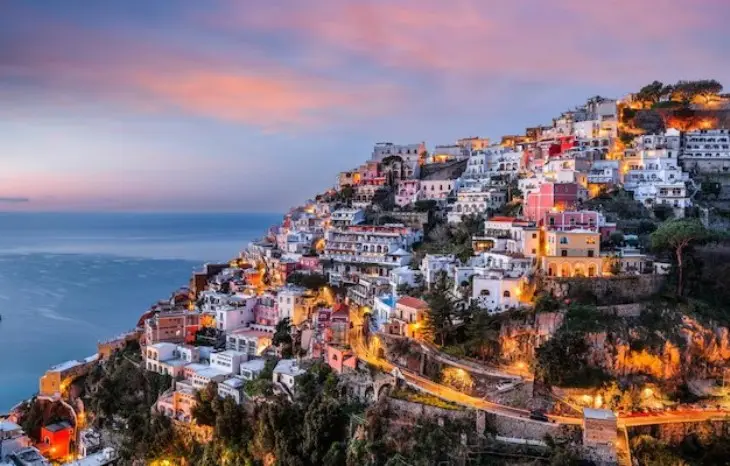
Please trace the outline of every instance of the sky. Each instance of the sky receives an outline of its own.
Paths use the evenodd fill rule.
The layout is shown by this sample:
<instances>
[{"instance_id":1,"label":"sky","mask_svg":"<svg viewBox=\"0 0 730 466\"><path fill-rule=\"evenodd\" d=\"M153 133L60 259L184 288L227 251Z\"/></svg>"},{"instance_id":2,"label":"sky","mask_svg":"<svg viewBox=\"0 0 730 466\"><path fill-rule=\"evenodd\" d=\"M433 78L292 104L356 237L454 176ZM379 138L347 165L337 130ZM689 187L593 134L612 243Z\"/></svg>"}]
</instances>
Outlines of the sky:
<instances>
[{"instance_id":1,"label":"sky","mask_svg":"<svg viewBox=\"0 0 730 466\"><path fill-rule=\"evenodd\" d=\"M594 95L620 97L656 79L669 83L682 79L714 78L729 85L729 0L201 0L0 0L0 210L55 211L214 211L279 212L333 185L339 171L356 167L369 157L375 142L447 144L466 136L492 137L523 132L525 127L548 123L552 117Z\"/></svg>"}]
</instances>

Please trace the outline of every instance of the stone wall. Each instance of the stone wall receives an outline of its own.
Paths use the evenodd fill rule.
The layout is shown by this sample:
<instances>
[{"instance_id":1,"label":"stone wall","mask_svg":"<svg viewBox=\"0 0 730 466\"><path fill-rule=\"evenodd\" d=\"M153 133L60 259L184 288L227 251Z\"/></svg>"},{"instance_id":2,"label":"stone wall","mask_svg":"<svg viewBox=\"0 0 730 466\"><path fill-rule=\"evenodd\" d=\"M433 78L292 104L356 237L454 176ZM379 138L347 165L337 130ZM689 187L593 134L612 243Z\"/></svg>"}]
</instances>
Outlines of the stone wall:
<instances>
[{"instance_id":1,"label":"stone wall","mask_svg":"<svg viewBox=\"0 0 730 466\"><path fill-rule=\"evenodd\" d=\"M393 398L388 398L388 406L400 416L404 416L414 420L421 417L438 418L456 420L466 420L476 422L476 413L472 410L446 409L414 402Z\"/></svg>"},{"instance_id":2,"label":"stone wall","mask_svg":"<svg viewBox=\"0 0 730 466\"><path fill-rule=\"evenodd\" d=\"M629 275L625 276L605 277L543 277L543 289L560 299L567 298L576 299L584 296L588 293L592 293L601 304L625 304L643 300L658 292L666 279L664 275Z\"/></svg>"},{"instance_id":3,"label":"stone wall","mask_svg":"<svg viewBox=\"0 0 730 466\"><path fill-rule=\"evenodd\" d=\"M527 419L518 419L488 414L488 424L494 428L496 435L531 440L544 440L545 436L549 435L554 438L567 439L580 438L583 429L578 425L572 426L562 426L558 424L535 421Z\"/></svg>"},{"instance_id":4,"label":"stone wall","mask_svg":"<svg viewBox=\"0 0 730 466\"><path fill-rule=\"evenodd\" d=\"M644 309L645 307L643 303L631 303L629 304L624 304L608 306L598 306L597 309L601 312L605 314L615 315L621 317L638 317Z\"/></svg>"}]
</instances>

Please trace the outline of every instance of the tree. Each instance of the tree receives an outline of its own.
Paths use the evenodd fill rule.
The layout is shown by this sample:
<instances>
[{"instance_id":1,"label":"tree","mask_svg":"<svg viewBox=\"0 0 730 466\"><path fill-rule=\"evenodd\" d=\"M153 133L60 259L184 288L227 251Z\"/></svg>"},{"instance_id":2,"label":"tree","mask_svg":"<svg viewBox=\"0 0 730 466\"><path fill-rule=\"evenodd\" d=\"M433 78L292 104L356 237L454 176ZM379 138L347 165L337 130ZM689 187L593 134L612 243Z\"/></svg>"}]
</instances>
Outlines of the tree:
<instances>
[{"instance_id":1,"label":"tree","mask_svg":"<svg viewBox=\"0 0 730 466\"><path fill-rule=\"evenodd\" d=\"M293 340L290 333L291 327L290 319L288 318L281 319L276 325L274 334L272 338L272 345L279 347L280 345L282 348L282 356L290 358L293 353Z\"/></svg>"},{"instance_id":2,"label":"tree","mask_svg":"<svg viewBox=\"0 0 730 466\"><path fill-rule=\"evenodd\" d=\"M445 272L440 272L430 290L425 296L425 300L429 306L426 314L426 329L427 333L436 338L440 345L444 345L447 338L453 329L454 305L451 289L451 284Z\"/></svg>"},{"instance_id":3,"label":"tree","mask_svg":"<svg viewBox=\"0 0 730 466\"><path fill-rule=\"evenodd\" d=\"M667 94L667 89L662 82L654 80L652 83L642 87L636 95L636 98L642 102L646 106L650 107L654 104L658 102L663 96Z\"/></svg>"},{"instance_id":4,"label":"tree","mask_svg":"<svg viewBox=\"0 0 730 466\"><path fill-rule=\"evenodd\" d=\"M294 272L287 277L287 283L299 286L301 286L310 290L318 290L323 287L328 285L329 281L325 275L318 273L310 273Z\"/></svg>"},{"instance_id":5,"label":"tree","mask_svg":"<svg viewBox=\"0 0 730 466\"><path fill-rule=\"evenodd\" d=\"M473 349L483 360L486 360L488 355L493 353L498 347L501 326L498 319L484 311L472 312L472 317L467 325L466 333L468 338L467 345Z\"/></svg>"},{"instance_id":6,"label":"tree","mask_svg":"<svg viewBox=\"0 0 730 466\"><path fill-rule=\"evenodd\" d=\"M214 426L216 421L216 412L214 404L218 397L217 383L211 382L202 390L195 391L195 400L196 402L192 410L193 418L200 424L210 426Z\"/></svg>"},{"instance_id":7,"label":"tree","mask_svg":"<svg viewBox=\"0 0 730 466\"><path fill-rule=\"evenodd\" d=\"M624 234L620 231L615 231L610 235L610 239L611 243L615 246L620 246L623 244L624 240Z\"/></svg>"},{"instance_id":8,"label":"tree","mask_svg":"<svg viewBox=\"0 0 730 466\"><path fill-rule=\"evenodd\" d=\"M720 182L705 180L707 181L702 181L701 185L701 189L702 195L708 197L711 195L715 197L715 200L717 200L722 190L722 186Z\"/></svg>"},{"instance_id":9,"label":"tree","mask_svg":"<svg viewBox=\"0 0 730 466\"><path fill-rule=\"evenodd\" d=\"M652 248L660 250L665 249L670 249L673 253L677 263L677 295L682 297L684 284L684 276L683 276L685 253L688 248L694 243L699 243L709 238L709 233L702 223L695 219L674 219L663 223L659 227L651 236Z\"/></svg>"},{"instance_id":10,"label":"tree","mask_svg":"<svg viewBox=\"0 0 730 466\"><path fill-rule=\"evenodd\" d=\"M655 218L660 221L665 221L674 216L674 210L671 206L664 204L658 204L654 206L653 211Z\"/></svg>"}]
</instances>

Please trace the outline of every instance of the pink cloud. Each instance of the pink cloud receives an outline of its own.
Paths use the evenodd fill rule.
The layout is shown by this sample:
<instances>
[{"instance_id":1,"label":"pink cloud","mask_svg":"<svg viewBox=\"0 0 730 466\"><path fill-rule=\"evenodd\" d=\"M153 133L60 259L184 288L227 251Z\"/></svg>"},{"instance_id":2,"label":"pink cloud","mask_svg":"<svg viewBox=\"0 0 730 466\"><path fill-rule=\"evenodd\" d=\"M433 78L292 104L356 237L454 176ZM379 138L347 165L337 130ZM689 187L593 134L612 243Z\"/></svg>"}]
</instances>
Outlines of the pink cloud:
<instances>
[{"instance_id":1,"label":"pink cloud","mask_svg":"<svg viewBox=\"0 0 730 466\"><path fill-rule=\"evenodd\" d=\"M79 99L88 102L91 95L103 101L110 101L148 112L182 111L186 114L242 123L268 130L317 125L344 111L352 112L353 116L371 116L385 112L396 95L393 88L386 83L360 84L337 81L274 63L255 54L231 53L227 55L214 47L194 49L171 46L163 41L146 42L96 30L82 29L53 21L43 24L43 47L29 37L18 37L18 46L9 51L0 50L0 77L21 78L29 82L38 81L45 90L51 90L50 102L68 102L75 92L81 92ZM32 35L35 29L23 32Z\"/></svg>"},{"instance_id":2,"label":"pink cloud","mask_svg":"<svg viewBox=\"0 0 730 466\"><path fill-rule=\"evenodd\" d=\"M718 16L712 14L712 8L723 8L719 0L697 0L689 4L683 0L623 0L605 1L567 0L514 0L509 2L417 0L353 2L338 0L315 2L278 2L273 6L254 9L233 1L218 21L233 28L245 27L280 34L293 35L297 44L302 41L316 51L326 46L335 54L353 54L374 64L404 71L428 71L435 77L498 78L613 84L635 80L639 74L643 79L684 67L700 67L707 71L727 71L727 67L705 49L702 39L707 29L723 27Z\"/></svg>"}]
</instances>

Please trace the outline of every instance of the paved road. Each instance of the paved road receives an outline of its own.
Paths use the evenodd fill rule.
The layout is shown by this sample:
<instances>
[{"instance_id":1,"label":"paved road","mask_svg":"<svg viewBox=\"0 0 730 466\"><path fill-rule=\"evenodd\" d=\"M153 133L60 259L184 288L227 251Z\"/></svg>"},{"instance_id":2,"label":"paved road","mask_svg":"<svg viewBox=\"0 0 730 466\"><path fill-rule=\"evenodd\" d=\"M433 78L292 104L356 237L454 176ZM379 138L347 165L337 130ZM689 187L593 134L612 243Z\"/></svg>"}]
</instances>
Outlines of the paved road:
<instances>
[{"instance_id":1,"label":"paved road","mask_svg":"<svg viewBox=\"0 0 730 466\"><path fill-rule=\"evenodd\" d=\"M536 422L541 422L529 419L529 411L498 404L464 394L450 387L436 383L417 374L399 367L404 380L413 388L453 403L470 408L481 410L502 416ZM671 423L700 422L711 420L725 420L730 421L730 411L717 410L695 411L683 411L639 414L618 417L618 428ZM391 373L396 366L371 354L364 342L363 334L355 329L351 334L351 347L360 359L377 367L385 372ZM582 417L573 417L548 415L549 419L555 423L574 425L582 424ZM363 324L361 317L355 312L350 312L351 320L357 328Z\"/></svg>"},{"instance_id":2,"label":"paved road","mask_svg":"<svg viewBox=\"0 0 730 466\"><path fill-rule=\"evenodd\" d=\"M692 411L664 412L655 414L651 413L640 415L636 414L619 418L619 426L631 427L649 425L673 423L702 422L712 420L721 420L730 421L730 412L723 410L694 410Z\"/></svg>"},{"instance_id":3,"label":"paved road","mask_svg":"<svg viewBox=\"0 0 730 466\"><path fill-rule=\"evenodd\" d=\"M529 419L529 411L493 403L476 397L472 397L450 387L435 382L399 367L399 371L408 385L415 389L459 405L488 412L502 416L535 422L541 422ZM365 344L361 335L356 330L351 336L351 347L360 359L379 368L385 372L391 373L396 366L371 354ZM559 416L548 416L553 422L564 424L579 424L583 421L579 418L574 418ZM359 320L356 316L353 320L356 327Z\"/></svg>"}]
</instances>

